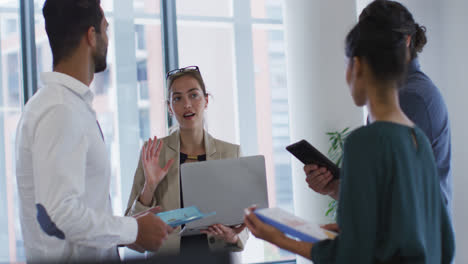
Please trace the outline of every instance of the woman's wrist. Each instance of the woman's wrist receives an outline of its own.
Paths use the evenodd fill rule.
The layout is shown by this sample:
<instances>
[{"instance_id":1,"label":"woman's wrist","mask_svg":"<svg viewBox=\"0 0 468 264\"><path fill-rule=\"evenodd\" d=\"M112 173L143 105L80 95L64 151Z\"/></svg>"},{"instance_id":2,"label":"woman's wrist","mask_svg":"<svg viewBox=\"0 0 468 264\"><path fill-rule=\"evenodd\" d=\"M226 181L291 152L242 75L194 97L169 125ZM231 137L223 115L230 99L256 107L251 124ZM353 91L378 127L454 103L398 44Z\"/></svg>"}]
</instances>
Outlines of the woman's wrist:
<instances>
[{"instance_id":1,"label":"woman's wrist","mask_svg":"<svg viewBox=\"0 0 468 264\"><path fill-rule=\"evenodd\" d=\"M143 188L143 192L147 193L152 195L155 191L158 185L158 183L154 182L156 183L149 183L145 181Z\"/></svg>"},{"instance_id":2,"label":"woman's wrist","mask_svg":"<svg viewBox=\"0 0 468 264\"><path fill-rule=\"evenodd\" d=\"M141 194L139 197L138 201L143 205L149 207L151 204L151 200L147 198L144 194Z\"/></svg>"},{"instance_id":3,"label":"woman's wrist","mask_svg":"<svg viewBox=\"0 0 468 264\"><path fill-rule=\"evenodd\" d=\"M157 185L153 185L147 184L145 181L145 184L139 198L140 203L141 203L146 206L150 206L153 196L154 192L156 189Z\"/></svg>"},{"instance_id":4,"label":"woman's wrist","mask_svg":"<svg viewBox=\"0 0 468 264\"><path fill-rule=\"evenodd\" d=\"M226 241L227 243L232 244L237 244L239 240L239 236L237 234L235 235L228 241Z\"/></svg>"}]
</instances>

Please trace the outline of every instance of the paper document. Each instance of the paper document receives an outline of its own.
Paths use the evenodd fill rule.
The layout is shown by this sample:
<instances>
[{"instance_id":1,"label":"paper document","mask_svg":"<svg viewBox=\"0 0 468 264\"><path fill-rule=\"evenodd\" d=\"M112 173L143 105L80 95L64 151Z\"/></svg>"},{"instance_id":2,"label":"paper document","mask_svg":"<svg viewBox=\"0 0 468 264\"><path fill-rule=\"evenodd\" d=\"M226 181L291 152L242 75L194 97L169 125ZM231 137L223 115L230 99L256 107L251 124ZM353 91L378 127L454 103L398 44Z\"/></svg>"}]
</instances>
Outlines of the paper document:
<instances>
[{"instance_id":1,"label":"paper document","mask_svg":"<svg viewBox=\"0 0 468 264\"><path fill-rule=\"evenodd\" d=\"M156 216L160 217L164 222L172 227L176 227L180 225L195 221L204 218L217 214L214 212L207 214L202 214L196 206L192 206L190 207L177 209L156 214Z\"/></svg>"},{"instance_id":2,"label":"paper document","mask_svg":"<svg viewBox=\"0 0 468 264\"><path fill-rule=\"evenodd\" d=\"M297 238L302 241L309 242L317 242L321 240L328 239L334 239L337 235L336 233L326 230L320 227L320 225L307 222L302 219L279 208L266 208L264 209L259 209L254 211L258 218L264 222L271 225L275 227L284 233Z\"/></svg>"}]
</instances>

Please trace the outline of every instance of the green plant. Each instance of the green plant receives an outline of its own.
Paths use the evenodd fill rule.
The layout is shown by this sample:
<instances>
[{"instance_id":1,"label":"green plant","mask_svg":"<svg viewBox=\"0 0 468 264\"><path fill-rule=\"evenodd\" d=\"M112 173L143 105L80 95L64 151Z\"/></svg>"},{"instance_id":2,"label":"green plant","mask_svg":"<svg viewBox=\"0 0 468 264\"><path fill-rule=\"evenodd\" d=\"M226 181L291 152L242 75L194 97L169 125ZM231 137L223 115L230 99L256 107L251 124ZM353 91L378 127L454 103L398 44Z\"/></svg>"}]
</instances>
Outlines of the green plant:
<instances>
[{"instance_id":1,"label":"green plant","mask_svg":"<svg viewBox=\"0 0 468 264\"><path fill-rule=\"evenodd\" d=\"M341 131L328 132L326 133L329 137L330 146L328 151L328 155L331 160L339 167L341 167L343 159L344 144L346 139L350 132L348 127L347 127ZM324 215L332 217L336 221L336 214L338 206L338 202L333 199L328 205L327 211Z\"/></svg>"}]
</instances>

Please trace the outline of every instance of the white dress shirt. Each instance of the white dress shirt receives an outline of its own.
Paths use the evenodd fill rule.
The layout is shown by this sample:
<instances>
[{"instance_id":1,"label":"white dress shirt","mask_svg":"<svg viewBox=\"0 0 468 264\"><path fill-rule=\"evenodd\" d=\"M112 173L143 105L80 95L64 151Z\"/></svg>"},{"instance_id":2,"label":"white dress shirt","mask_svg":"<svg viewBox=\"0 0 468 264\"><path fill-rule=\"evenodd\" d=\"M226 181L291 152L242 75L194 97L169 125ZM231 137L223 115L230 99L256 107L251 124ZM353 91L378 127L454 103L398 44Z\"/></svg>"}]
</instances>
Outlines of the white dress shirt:
<instances>
[{"instance_id":1,"label":"white dress shirt","mask_svg":"<svg viewBox=\"0 0 468 264\"><path fill-rule=\"evenodd\" d=\"M118 258L116 245L133 243L136 239L138 228L136 220L131 217L113 216L109 194L111 175L110 163L100 129L96 120L96 115L91 105L94 95L88 86L70 76L55 72L41 74L41 78L44 85L26 104L17 128L16 143L16 172L20 203L21 224L27 261L54 261L65 262L89 260L98 261Z\"/></svg>"}]
</instances>

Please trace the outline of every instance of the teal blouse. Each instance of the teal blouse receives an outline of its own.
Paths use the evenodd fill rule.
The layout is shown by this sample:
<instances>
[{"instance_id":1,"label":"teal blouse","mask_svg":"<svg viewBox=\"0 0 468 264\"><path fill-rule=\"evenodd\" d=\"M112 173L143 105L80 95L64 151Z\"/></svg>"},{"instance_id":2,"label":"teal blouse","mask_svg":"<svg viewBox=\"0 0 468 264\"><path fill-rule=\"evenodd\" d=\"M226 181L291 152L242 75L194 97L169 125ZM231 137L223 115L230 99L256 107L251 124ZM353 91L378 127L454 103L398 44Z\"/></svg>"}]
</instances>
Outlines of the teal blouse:
<instances>
[{"instance_id":1,"label":"teal blouse","mask_svg":"<svg viewBox=\"0 0 468 264\"><path fill-rule=\"evenodd\" d=\"M311 254L314 263L438 263L450 263L453 258L455 250L454 235L445 205L442 200L437 169L429 141L420 129L389 122L376 122L368 126L359 128L350 134L345 144L343 166L341 171L340 196L338 211L338 222L341 231L337 239L318 242L313 246Z\"/></svg>"}]
</instances>

